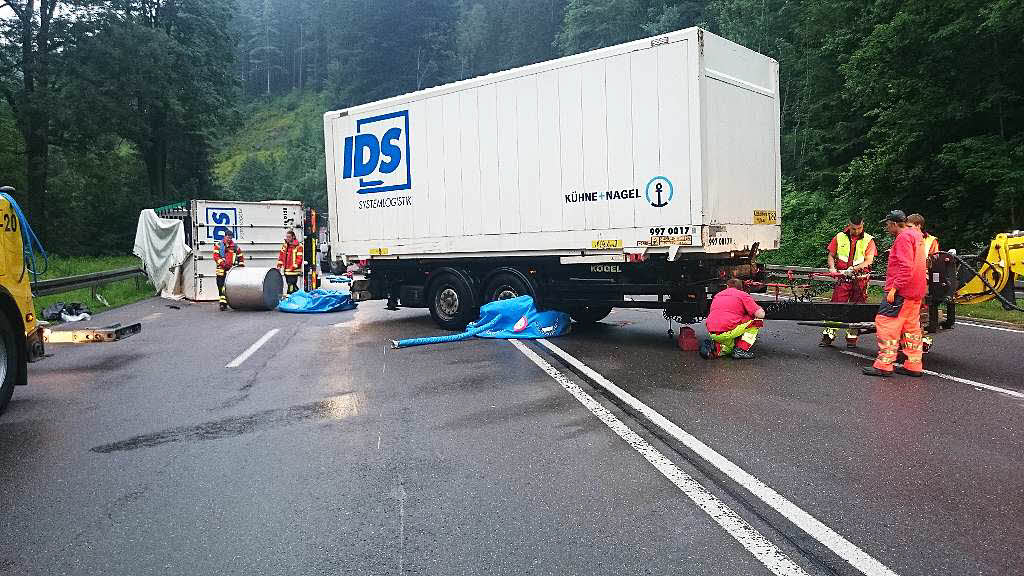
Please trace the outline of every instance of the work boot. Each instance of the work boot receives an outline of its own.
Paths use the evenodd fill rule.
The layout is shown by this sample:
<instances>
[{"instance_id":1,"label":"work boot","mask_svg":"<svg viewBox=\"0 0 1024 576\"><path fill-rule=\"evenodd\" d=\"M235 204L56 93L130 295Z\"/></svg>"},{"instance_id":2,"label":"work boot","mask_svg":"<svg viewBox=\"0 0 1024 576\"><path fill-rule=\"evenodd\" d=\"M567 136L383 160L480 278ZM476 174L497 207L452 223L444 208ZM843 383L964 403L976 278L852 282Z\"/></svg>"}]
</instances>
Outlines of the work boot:
<instances>
[{"instance_id":1,"label":"work boot","mask_svg":"<svg viewBox=\"0 0 1024 576\"><path fill-rule=\"evenodd\" d=\"M227 309L227 304L225 303L220 303L219 306L219 310L222 311L226 311Z\"/></svg>"},{"instance_id":2,"label":"work boot","mask_svg":"<svg viewBox=\"0 0 1024 576\"><path fill-rule=\"evenodd\" d=\"M850 338L846 339L846 347L849 349L857 348L857 339L848 339Z\"/></svg>"},{"instance_id":3,"label":"work boot","mask_svg":"<svg viewBox=\"0 0 1024 576\"><path fill-rule=\"evenodd\" d=\"M756 357L753 352L749 350L744 350L737 348L733 352L732 357L736 359L752 359Z\"/></svg>"},{"instance_id":4,"label":"work boot","mask_svg":"<svg viewBox=\"0 0 1024 576\"><path fill-rule=\"evenodd\" d=\"M907 376L914 377L921 377L924 373L921 371L915 371L909 370L902 366L896 366L894 369L895 373Z\"/></svg>"},{"instance_id":5,"label":"work boot","mask_svg":"<svg viewBox=\"0 0 1024 576\"><path fill-rule=\"evenodd\" d=\"M900 364L904 364L907 360L907 358L905 354L901 351L897 352L897 357L895 363Z\"/></svg>"},{"instance_id":6,"label":"work boot","mask_svg":"<svg viewBox=\"0 0 1024 576\"><path fill-rule=\"evenodd\" d=\"M714 345L713 341L709 339L706 339L702 341L699 349L699 353L702 358L706 359L710 359L712 354L713 346Z\"/></svg>"},{"instance_id":7,"label":"work boot","mask_svg":"<svg viewBox=\"0 0 1024 576\"><path fill-rule=\"evenodd\" d=\"M827 335L823 334L822 337L821 341L819 343L819 347L828 347L832 345L833 339L831 338Z\"/></svg>"},{"instance_id":8,"label":"work boot","mask_svg":"<svg viewBox=\"0 0 1024 576\"><path fill-rule=\"evenodd\" d=\"M883 377L887 377L891 376L891 372L886 371L878 369L873 366L868 366L863 368L862 372L866 375L873 376Z\"/></svg>"}]
</instances>

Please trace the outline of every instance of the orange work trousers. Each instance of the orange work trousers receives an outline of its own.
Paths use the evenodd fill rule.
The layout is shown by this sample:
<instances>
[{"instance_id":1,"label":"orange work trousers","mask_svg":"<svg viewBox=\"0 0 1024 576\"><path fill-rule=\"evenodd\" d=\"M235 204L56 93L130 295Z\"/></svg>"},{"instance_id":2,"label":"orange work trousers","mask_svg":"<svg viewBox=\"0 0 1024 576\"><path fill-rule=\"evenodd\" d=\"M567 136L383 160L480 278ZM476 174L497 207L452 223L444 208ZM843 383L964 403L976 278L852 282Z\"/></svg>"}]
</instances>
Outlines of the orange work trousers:
<instances>
[{"instance_id":1,"label":"orange work trousers","mask_svg":"<svg viewBox=\"0 0 1024 576\"><path fill-rule=\"evenodd\" d=\"M900 349L907 358L903 367L914 372L923 370L922 357L923 351L922 330L920 320L921 300L904 299L896 316L879 313L875 319L879 352L873 367L891 373ZM894 311L894 306L883 303L882 308L887 309L890 313Z\"/></svg>"}]
</instances>

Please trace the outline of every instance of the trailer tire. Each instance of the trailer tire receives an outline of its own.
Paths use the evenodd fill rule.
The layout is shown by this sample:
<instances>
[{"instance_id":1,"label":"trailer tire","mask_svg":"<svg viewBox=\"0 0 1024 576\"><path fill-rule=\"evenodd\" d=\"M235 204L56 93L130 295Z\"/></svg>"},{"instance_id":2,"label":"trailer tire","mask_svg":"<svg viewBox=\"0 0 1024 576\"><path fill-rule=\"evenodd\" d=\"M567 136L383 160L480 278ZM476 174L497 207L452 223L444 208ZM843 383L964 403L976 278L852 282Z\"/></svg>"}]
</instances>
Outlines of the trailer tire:
<instances>
[{"instance_id":1,"label":"trailer tire","mask_svg":"<svg viewBox=\"0 0 1024 576\"><path fill-rule=\"evenodd\" d=\"M536 291L528 279L524 278L522 274L514 270L505 270L497 273L488 281L482 295L482 301L486 303L494 301L508 299L521 296L529 296L536 299Z\"/></svg>"},{"instance_id":2,"label":"trailer tire","mask_svg":"<svg viewBox=\"0 0 1024 576\"><path fill-rule=\"evenodd\" d=\"M430 282L428 306L432 319L441 327L448 330L463 330L469 322L475 320L477 310L476 299L472 286L462 275L449 272L444 272Z\"/></svg>"},{"instance_id":3,"label":"trailer tire","mask_svg":"<svg viewBox=\"0 0 1024 576\"><path fill-rule=\"evenodd\" d=\"M611 312L611 307L582 307L571 311L570 315L572 319L582 326L592 325L608 316Z\"/></svg>"},{"instance_id":4,"label":"trailer tire","mask_svg":"<svg viewBox=\"0 0 1024 576\"><path fill-rule=\"evenodd\" d=\"M20 357L14 331L8 318L5 314L0 313L0 371L3 375L0 379L0 414L4 411L10 400L18 377L19 369L18 362Z\"/></svg>"}]
</instances>

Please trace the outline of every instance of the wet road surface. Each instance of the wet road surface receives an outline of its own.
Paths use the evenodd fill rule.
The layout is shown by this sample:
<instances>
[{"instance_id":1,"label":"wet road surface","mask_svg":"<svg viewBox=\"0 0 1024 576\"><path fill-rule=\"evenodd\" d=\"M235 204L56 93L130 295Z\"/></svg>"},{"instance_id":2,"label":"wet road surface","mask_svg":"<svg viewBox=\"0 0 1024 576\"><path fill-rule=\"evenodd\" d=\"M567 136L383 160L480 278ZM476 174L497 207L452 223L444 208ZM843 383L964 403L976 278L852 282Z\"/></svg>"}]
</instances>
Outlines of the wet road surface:
<instances>
[{"instance_id":1,"label":"wet road surface","mask_svg":"<svg viewBox=\"0 0 1024 576\"><path fill-rule=\"evenodd\" d=\"M942 377L871 379L858 373L865 360L818 346L814 329L769 322L752 361L706 361L678 350L666 335L667 323L657 312L618 310L596 328L551 341L563 354L539 344L483 340L395 351L384 347L392 338L439 334L424 310L385 311L380 303L365 303L357 311L321 316L225 312L205 304L169 308L165 301L151 300L103 314L96 322L143 320L143 333L121 343L52 349L53 356L30 367L30 386L17 389L0 427L0 574L873 574L1024 574L1024 377L1019 360L1024 334L963 326L941 336L925 364L931 371L992 386L990 390ZM747 475L754 483L651 421L651 411ZM639 410L607 390L601 381L613 383L650 411ZM793 507L764 500L761 484ZM860 353L874 354L874 343L865 337ZM821 524L810 529L801 513Z\"/></svg>"}]
</instances>

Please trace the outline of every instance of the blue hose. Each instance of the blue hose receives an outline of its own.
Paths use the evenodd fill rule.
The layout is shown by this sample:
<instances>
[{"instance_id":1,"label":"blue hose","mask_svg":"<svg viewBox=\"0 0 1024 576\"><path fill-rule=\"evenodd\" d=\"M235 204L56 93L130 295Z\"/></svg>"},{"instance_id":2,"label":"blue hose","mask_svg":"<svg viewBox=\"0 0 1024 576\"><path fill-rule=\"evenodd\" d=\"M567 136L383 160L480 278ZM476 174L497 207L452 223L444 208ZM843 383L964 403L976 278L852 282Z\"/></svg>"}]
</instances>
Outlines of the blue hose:
<instances>
[{"instance_id":1,"label":"blue hose","mask_svg":"<svg viewBox=\"0 0 1024 576\"><path fill-rule=\"evenodd\" d=\"M392 341L392 348L401 348L424 345L452 342L468 339L492 328L498 323L501 317L497 315L484 325L473 327L463 333L443 336L415 338Z\"/></svg>"},{"instance_id":2,"label":"blue hose","mask_svg":"<svg viewBox=\"0 0 1024 576\"><path fill-rule=\"evenodd\" d=\"M32 280L35 281L40 274L45 274L48 267L48 256L44 248L32 229L28 221L17 202L7 193L0 192L0 198L7 200L18 219L20 225L23 242L23 265L21 278L23 278L26 270L32 274ZM36 266L35 253L36 249L43 256L43 268L40 272Z\"/></svg>"}]
</instances>

